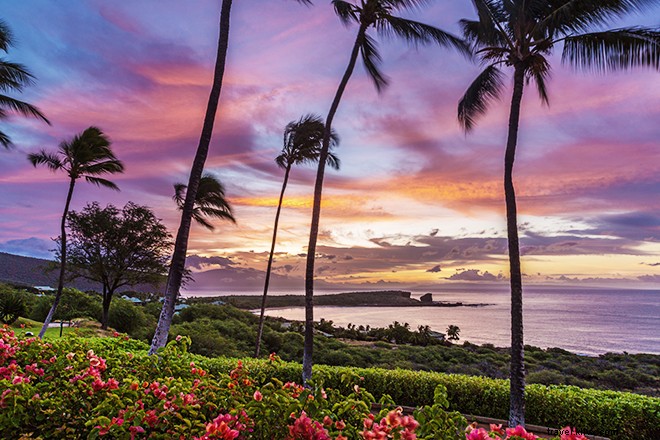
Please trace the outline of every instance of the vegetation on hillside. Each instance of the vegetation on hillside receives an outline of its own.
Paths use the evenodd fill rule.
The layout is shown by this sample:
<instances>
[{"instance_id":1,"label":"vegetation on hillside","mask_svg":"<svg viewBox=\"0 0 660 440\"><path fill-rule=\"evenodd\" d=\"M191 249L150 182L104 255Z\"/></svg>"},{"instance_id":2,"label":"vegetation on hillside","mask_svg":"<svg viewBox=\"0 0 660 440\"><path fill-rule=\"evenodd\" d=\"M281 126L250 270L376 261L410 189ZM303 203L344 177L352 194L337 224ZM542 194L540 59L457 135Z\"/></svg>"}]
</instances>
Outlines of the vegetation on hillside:
<instances>
[{"instance_id":1,"label":"vegetation on hillside","mask_svg":"<svg viewBox=\"0 0 660 440\"><path fill-rule=\"evenodd\" d=\"M430 336L426 328L412 329L404 323L393 323L382 328L368 328L357 325L347 328L335 327L331 321L316 322L315 350L319 364L362 367L397 368L473 375L504 379L508 377L509 350L488 345L477 346L468 342L451 344ZM629 391L660 397L660 356L648 354L607 354L596 357L580 356L558 348L544 350L527 345L526 367L529 382L550 385L566 384L589 388ZM171 334L188 336L192 339L191 352L211 357L218 356L249 357L253 354L258 321L257 316L229 305L196 304L183 309L175 316ZM144 341L151 340L161 303L152 296L151 301L140 307L118 297L114 300L110 308L109 327ZM276 353L287 361L301 361L303 345L303 323L267 318L263 338L264 353ZM100 321L102 311L100 295L65 288L55 319L73 320L86 319ZM52 303L52 295L36 296L32 293L0 284L1 296L9 294L19 296L25 308L24 317L42 322ZM147 295L141 295L146 301L151 298ZM319 331L333 337L323 336Z\"/></svg>"}]
</instances>

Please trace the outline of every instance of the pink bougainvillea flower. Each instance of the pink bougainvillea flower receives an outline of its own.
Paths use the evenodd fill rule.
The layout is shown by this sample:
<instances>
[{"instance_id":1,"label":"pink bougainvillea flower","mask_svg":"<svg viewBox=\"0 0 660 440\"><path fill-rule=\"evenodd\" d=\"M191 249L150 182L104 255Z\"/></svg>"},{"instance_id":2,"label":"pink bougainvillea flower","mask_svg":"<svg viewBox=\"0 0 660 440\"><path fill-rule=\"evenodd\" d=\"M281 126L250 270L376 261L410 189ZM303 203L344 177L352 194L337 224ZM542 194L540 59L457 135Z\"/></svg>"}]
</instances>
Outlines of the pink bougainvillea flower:
<instances>
[{"instance_id":1,"label":"pink bougainvillea flower","mask_svg":"<svg viewBox=\"0 0 660 440\"><path fill-rule=\"evenodd\" d=\"M480 428L476 429L473 429L469 431L471 432L466 433L466 440L491 440L493 439L489 434L484 428Z\"/></svg>"},{"instance_id":2,"label":"pink bougainvillea flower","mask_svg":"<svg viewBox=\"0 0 660 440\"><path fill-rule=\"evenodd\" d=\"M562 428L561 433L560 440L589 440L588 437L583 434L577 433L577 431L573 428L572 430L570 426L565 426L567 427Z\"/></svg>"},{"instance_id":3,"label":"pink bougainvillea flower","mask_svg":"<svg viewBox=\"0 0 660 440\"><path fill-rule=\"evenodd\" d=\"M490 424L490 431L497 434L502 435L506 434L505 433L504 428L503 430L502 424Z\"/></svg>"},{"instance_id":4,"label":"pink bougainvillea flower","mask_svg":"<svg viewBox=\"0 0 660 440\"><path fill-rule=\"evenodd\" d=\"M253 396L254 400L258 402L262 401L263 397L262 393L258 390L254 392Z\"/></svg>"},{"instance_id":5,"label":"pink bougainvillea flower","mask_svg":"<svg viewBox=\"0 0 660 440\"><path fill-rule=\"evenodd\" d=\"M519 425L514 428L507 428L506 431L507 438L514 437L518 437L522 438L526 440L536 440L538 437L531 433L528 433L523 426Z\"/></svg>"}]
</instances>

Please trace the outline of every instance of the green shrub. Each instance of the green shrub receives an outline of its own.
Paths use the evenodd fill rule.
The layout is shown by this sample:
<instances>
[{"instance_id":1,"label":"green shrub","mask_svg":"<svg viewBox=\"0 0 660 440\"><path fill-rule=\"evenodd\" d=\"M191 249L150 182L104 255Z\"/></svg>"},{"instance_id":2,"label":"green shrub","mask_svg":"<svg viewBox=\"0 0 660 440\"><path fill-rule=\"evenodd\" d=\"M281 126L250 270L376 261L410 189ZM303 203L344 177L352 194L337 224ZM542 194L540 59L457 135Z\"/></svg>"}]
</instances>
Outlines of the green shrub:
<instances>
[{"instance_id":1,"label":"green shrub","mask_svg":"<svg viewBox=\"0 0 660 440\"><path fill-rule=\"evenodd\" d=\"M385 431L394 438L412 438L418 423L396 410L386 411L381 420L369 414L374 397L358 383L355 374L343 373L334 389L318 383L311 383L309 388L273 378L273 374L288 370L286 363L280 366L278 360L244 362L226 359L215 361L187 353L189 338L176 338L155 356L146 356L147 344L125 338L63 338L49 345L34 338L19 340L9 329L0 329L0 390L0 438L57 438L166 439L177 438L205 440L234 438L275 440L312 438L322 440L341 437L358 440L363 430ZM459 414L446 412L446 396L441 386L435 390L435 401L433 407L420 409L420 416L443 421L439 423L430 422L420 427L421 439L461 440L465 422ZM203 368L202 363L211 363L222 370L211 372ZM364 427L366 421L373 426Z\"/></svg>"},{"instance_id":2,"label":"green shrub","mask_svg":"<svg viewBox=\"0 0 660 440\"><path fill-rule=\"evenodd\" d=\"M611 438L617 440L660 439L660 399L629 393L584 389L572 386L531 384L526 387L526 419L528 423L554 428L569 426L577 427L579 431ZM434 391L439 384L445 386L450 410L468 414L504 419L508 419L509 405L509 382L505 380L459 375L402 370L367 369L314 365L314 377L328 387L340 387L342 375L353 374L362 377L361 384L378 399L387 394L398 404L418 407L433 404ZM303 371L298 363L282 363L274 374L282 381L299 380ZM231 360L218 358L206 360L204 364L212 371L225 369ZM264 360L251 360L248 365L252 372L263 368Z\"/></svg>"}]
</instances>

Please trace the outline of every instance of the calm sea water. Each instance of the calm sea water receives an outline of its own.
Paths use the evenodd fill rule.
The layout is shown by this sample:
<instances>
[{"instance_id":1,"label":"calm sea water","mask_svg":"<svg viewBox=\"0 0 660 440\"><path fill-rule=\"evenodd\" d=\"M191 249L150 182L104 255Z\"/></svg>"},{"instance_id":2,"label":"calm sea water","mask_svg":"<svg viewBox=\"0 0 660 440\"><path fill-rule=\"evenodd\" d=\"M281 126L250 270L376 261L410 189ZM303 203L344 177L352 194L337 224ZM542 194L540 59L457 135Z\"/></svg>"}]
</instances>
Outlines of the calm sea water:
<instances>
[{"instance_id":1,"label":"calm sea water","mask_svg":"<svg viewBox=\"0 0 660 440\"><path fill-rule=\"evenodd\" d=\"M660 290L613 290L541 288L535 287L524 291L524 321L525 343L543 348L558 347L580 354L594 355L610 352L649 353L660 354ZM480 307L361 307L316 307L314 320L324 318L344 327L351 323L358 325L386 326L394 321L407 322L414 328L420 325L428 325L434 330L444 332L449 324L460 326L460 340L478 344L489 343L499 346L510 346L510 297L507 291L476 292L472 291L453 291L433 295L435 300L469 303L487 303L491 305ZM304 308L269 309L266 314L293 320L304 320ZM414 298L426 292L413 292Z\"/></svg>"}]
</instances>

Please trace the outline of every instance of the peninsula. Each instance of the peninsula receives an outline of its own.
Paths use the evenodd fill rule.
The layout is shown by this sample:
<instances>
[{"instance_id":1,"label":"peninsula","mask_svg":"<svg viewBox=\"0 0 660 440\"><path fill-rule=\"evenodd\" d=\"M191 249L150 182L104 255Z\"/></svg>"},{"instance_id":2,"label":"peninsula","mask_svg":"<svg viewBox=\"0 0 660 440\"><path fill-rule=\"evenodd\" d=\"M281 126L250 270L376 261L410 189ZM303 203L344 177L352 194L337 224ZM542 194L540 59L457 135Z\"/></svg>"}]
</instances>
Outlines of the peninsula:
<instances>
[{"instance_id":1,"label":"peninsula","mask_svg":"<svg viewBox=\"0 0 660 440\"><path fill-rule=\"evenodd\" d=\"M364 307L477 307L489 305L482 303L471 303L440 301L433 301L431 292L423 295L420 300L411 297L411 292L394 290L386 291L348 292L333 294L314 295L314 306ZM203 297L194 297L188 298L188 303L212 303L221 301L242 309L256 309L261 307L262 295L229 295L227 296ZM267 308L303 307L305 303L305 295L269 295L267 299Z\"/></svg>"}]
</instances>

